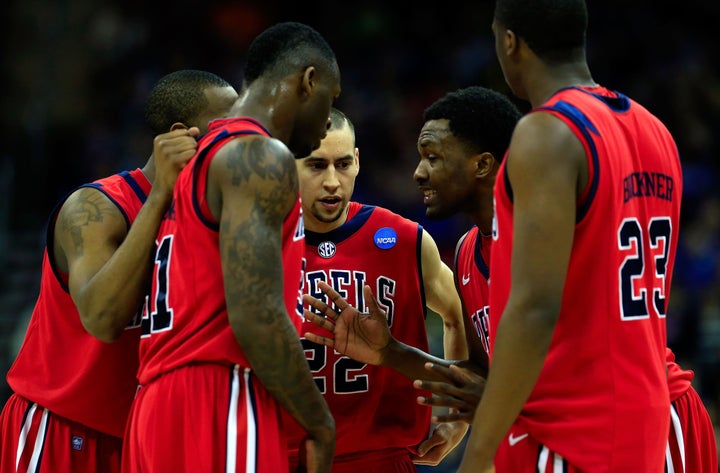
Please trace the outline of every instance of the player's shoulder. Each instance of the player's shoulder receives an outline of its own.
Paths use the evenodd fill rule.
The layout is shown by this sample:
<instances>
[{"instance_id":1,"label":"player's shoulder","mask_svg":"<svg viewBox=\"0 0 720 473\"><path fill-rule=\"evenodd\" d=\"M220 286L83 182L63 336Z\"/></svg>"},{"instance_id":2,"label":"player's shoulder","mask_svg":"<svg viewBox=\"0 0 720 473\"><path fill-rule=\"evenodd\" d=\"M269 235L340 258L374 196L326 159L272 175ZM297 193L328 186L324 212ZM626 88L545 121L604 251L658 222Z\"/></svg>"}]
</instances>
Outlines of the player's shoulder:
<instances>
[{"instance_id":1,"label":"player's shoulder","mask_svg":"<svg viewBox=\"0 0 720 473\"><path fill-rule=\"evenodd\" d=\"M81 185L71 190L61 199L56 208L56 212L61 215L81 209L93 209L99 213L103 213L111 211L120 213L120 211L107 193L104 183L111 179L109 177Z\"/></svg>"},{"instance_id":2,"label":"player's shoulder","mask_svg":"<svg viewBox=\"0 0 720 473\"><path fill-rule=\"evenodd\" d=\"M211 165L211 174L216 175L216 173L225 174L235 182L247 181L252 176L272 180L285 182L289 179L296 179L296 169L294 155L284 143L278 139L262 135L253 134L238 136L220 146L212 158Z\"/></svg>"},{"instance_id":3,"label":"player's shoulder","mask_svg":"<svg viewBox=\"0 0 720 473\"><path fill-rule=\"evenodd\" d=\"M472 244L476 237L477 233L477 226L473 226L462 235L458 240L456 244L455 252L456 256L461 249L461 248L465 247L467 243Z\"/></svg>"},{"instance_id":4,"label":"player's shoulder","mask_svg":"<svg viewBox=\"0 0 720 473\"><path fill-rule=\"evenodd\" d=\"M421 226L418 222L403 216L398 213L384 207L378 206L372 206L374 210L373 211L373 215L380 217L384 219L390 223L395 223L398 225L404 225L415 227Z\"/></svg>"}]
</instances>

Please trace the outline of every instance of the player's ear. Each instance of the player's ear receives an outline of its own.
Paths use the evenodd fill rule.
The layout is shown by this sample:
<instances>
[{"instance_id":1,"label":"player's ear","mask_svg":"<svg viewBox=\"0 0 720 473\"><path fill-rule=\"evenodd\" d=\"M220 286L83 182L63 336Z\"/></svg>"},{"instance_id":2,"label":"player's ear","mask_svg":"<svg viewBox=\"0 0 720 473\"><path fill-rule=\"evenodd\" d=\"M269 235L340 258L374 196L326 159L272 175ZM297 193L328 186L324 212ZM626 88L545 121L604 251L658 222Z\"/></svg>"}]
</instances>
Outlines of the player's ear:
<instances>
[{"instance_id":1,"label":"player's ear","mask_svg":"<svg viewBox=\"0 0 720 473\"><path fill-rule=\"evenodd\" d=\"M303 73L300 85L300 88L302 95L312 95L314 91L317 84L317 69L313 66L309 66L305 68Z\"/></svg>"},{"instance_id":2,"label":"player's ear","mask_svg":"<svg viewBox=\"0 0 720 473\"><path fill-rule=\"evenodd\" d=\"M174 131L180 129L188 129L188 126L181 122L176 122L172 124L169 131Z\"/></svg>"},{"instance_id":3,"label":"player's ear","mask_svg":"<svg viewBox=\"0 0 720 473\"><path fill-rule=\"evenodd\" d=\"M355 163L358 173L359 171L360 166L359 161L359 148L355 147L357 148L354 148L354 155Z\"/></svg>"},{"instance_id":4,"label":"player's ear","mask_svg":"<svg viewBox=\"0 0 720 473\"><path fill-rule=\"evenodd\" d=\"M496 165L496 161L492 153L488 152L484 152L475 156L476 166L475 176L478 178L484 178L490 175L495 171Z\"/></svg>"},{"instance_id":5,"label":"player's ear","mask_svg":"<svg viewBox=\"0 0 720 473\"><path fill-rule=\"evenodd\" d=\"M519 44L519 39L517 35L511 29L506 29L503 35L503 44L505 53L507 56L511 56L517 52Z\"/></svg>"}]
</instances>

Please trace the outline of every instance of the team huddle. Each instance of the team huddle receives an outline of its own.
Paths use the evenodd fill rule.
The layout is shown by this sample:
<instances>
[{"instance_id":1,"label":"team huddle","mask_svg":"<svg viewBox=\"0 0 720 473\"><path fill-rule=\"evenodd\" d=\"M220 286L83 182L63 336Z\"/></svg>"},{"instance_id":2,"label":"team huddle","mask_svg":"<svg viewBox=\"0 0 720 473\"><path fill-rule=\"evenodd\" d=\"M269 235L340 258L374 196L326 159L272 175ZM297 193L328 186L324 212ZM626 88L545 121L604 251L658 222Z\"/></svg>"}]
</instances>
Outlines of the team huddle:
<instances>
[{"instance_id":1,"label":"team huddle","mask_svg":"<svg viewBox=\"0 0 720 473\"><path fill-rule=\"evenodd\" d=\"M442 261L436 242L421 225L384 208L351 200L361 161L353 121L333 104L341 93L341 73L333 49L315 29L298 22L277 23L259 34L250 45L239 90L211 72L188 69L165 75L150 92L145 118L156 139L146 165L74 188L50 213L39 293L23 344L6 378L13 391L0 416L0 473L155 472L415 472L417 465L438 465L469 434L459 469L461 473L718 472L718 460L711 420L692 384L693 372L680 368L668 346L665 323L679 231L683 179L678 150L667 128L638 102L593 81L584 55L588 15L584 0L497 0L492 28L498 60L512 93L532 106L525 115L502 93L475 85L448 92L425 109L416 145L420 157L413 175L429 219L442 220L463 213L474 223L457 243L453 269ZM425 319L431 311L443 319L443 359L430 354Z\"/></svg>"}]
</instances>

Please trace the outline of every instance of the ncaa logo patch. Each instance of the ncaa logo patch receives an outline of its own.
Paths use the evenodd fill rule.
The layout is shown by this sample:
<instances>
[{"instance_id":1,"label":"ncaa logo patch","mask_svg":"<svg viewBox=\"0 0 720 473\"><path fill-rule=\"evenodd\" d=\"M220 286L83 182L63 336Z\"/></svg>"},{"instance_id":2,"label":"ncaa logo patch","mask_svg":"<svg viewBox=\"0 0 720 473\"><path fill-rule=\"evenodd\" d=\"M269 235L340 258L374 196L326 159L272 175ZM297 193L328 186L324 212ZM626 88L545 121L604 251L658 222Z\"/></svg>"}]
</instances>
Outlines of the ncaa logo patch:
<instances>
[{"instance_id":1,"label":"ncaa logo patch","mask_svg":"<svg viewBox=\"0 0 720 473\"><path fill-rule=\"evenodd\" d=\"M83 446L84 440L82 437L78 436L72 436L71 445L73 450L79 451L82 450Z\"/></svg>"},{"instance_id":2,"label":"ncaa logo patch","mask_svg":"<svg viewBox=\"0 0 720 473\"><path fill-rule=\"evenodd\" d=\"M384 227L376 231L373 238L375 245L379 248L385 250L389 249L395 246L397 242L397 235L394 229L388 227Z\"/></svg>"},{"instance_id":3,"label":"ncaa logo patch","mask_svg":"<svg viewBox=\"0 0 720 473\"><path fill-rule=\"evenodd\" d=\"M336 252L336 246L332 241L326 241L319 244L317 248L318 255L323 258L328 259L334 256Z\"/></svg>"}]
</instances>

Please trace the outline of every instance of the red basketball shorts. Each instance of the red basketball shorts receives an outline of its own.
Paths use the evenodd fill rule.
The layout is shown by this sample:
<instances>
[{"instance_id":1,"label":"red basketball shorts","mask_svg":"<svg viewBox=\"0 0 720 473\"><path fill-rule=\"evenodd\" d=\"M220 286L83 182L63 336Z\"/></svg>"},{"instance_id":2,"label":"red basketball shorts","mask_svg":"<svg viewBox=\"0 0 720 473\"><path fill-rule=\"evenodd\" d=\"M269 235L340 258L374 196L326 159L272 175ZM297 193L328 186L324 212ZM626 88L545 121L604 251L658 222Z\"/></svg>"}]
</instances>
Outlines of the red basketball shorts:
<instances>
[{"instance_id":1,"label":"red basketball shorts","mask_svg":"<svg viewBox=\"0 0 720 473\"><path fill-rule=\"evenodd\" d=\"M42 407L15 394L7 402L0 416L0 472L37 473L119 473L122 442L119 438L102 433L54 414Z\"/></svg>"},{"instance_id":2,"label":"red basketball shorts","mask_svg":"<svg viewBox=\"0 0 720 473\"><path fill-rule=\"evenodd\" d=\"M509 433L501 443L495 456L494 461L496 473L581 473L579 469L569 464L563 457L544 446L526 432L514 424Z\"/></svg>"},{"instance_id":3,"label":"red basketball shorts","mask_svg":"<svg viewBox=\"0 0 720 473\"><path fill-rule=\"evenodd\" d=\"M712 423L708 413L696 391L691 386L689 390L672 402L670 433L666 454L666 472L671 473L718 473L718 456Z\"/></svg>"},{"instance_id":4,"label":"red basketball shorts","mask_svg":"<svg viewBox=\"0 0 720 473\"><path fill-rule=\"evenodd\" d=\"M249 369L216 364L197 364L183 367L164 375L141 388L134 401L127 429L122 461L122 471L127 473L162 472L283 472L288 470L286 441L280 430L278 405Z\"/></svg>"}]
</instances>

